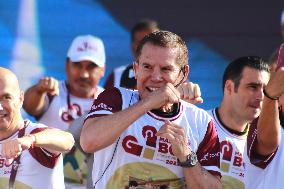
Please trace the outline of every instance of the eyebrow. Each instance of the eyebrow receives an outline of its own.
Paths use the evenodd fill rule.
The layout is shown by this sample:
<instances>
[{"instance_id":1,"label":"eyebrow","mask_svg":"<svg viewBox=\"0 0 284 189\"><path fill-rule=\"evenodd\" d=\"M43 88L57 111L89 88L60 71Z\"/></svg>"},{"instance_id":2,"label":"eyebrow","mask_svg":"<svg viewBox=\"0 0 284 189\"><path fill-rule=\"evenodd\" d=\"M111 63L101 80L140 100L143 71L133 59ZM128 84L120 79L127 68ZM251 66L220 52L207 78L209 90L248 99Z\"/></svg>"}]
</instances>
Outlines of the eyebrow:
<instances>
[{"instance_id":1,"label":"eyebrow","mask_svg":"<svg viewBox=\"0 0 284 189\"><path fill-rule=\"evenodd\" d=\"M263 83L255 82L251 82L246 84L248 86L258 86L265 85Z\"/></svg>"}]
</instances>

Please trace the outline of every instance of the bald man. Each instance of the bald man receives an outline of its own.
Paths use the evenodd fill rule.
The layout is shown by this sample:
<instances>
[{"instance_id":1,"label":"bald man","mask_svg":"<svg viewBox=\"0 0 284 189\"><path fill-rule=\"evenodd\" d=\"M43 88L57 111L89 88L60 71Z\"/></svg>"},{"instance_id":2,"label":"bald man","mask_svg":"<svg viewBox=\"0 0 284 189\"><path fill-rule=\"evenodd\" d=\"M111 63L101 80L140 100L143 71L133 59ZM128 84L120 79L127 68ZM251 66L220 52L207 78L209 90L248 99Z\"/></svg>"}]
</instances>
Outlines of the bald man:
<instances>
[{"instance_id":1,"label":"bald man","mask_svg":"<svg viewBox=\"0 0 284 189\"><path fill-rule=\"evenodd\" d=\"M55 129L49 128L45 125L32 123L28 120L23 120L20 112L23 104L24 95L19 86L18 79L10 70L0 67L0 151L0 188L19 188L23 189L30 188L39 188L43 189L60 188L65 188L64 183L62 158L61 153L68 151L72 148L74 141L72 135L66 132Z\"/></svg>"}]
</instances>

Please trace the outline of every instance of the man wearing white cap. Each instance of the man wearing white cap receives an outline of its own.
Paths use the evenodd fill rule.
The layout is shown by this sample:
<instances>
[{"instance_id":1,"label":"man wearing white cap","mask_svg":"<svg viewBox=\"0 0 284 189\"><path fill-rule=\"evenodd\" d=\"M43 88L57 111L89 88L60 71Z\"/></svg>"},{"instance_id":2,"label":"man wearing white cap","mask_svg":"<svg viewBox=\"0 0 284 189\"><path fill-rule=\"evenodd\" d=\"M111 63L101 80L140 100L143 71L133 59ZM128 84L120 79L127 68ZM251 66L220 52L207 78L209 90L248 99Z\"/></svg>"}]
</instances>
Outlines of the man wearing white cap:
<instances>
[{"instance_id":1,"label":"man wearing white cap","mask_svg":"<svg viewBox=\"0 0 284 189\"><path fill-rule=\"evenodd\" d=\"M43 77L38 83L27 90L25 96L24 108L26 112L35 117L40 122L63 130L67 130L71 122L82 115L89 110L94 98L95 98L104 90L98 84L105 71L105 52L102 40L96 37L89 35L82 36L77 36L73 41L67 53L66 67L67 81L58 81L52 77ZM82 181L82 175L77 163L73 161L72 165L78 176Z\"/></svg>"},{"instance_id":2,"label":"man wearing white cap","mask_svg":"<svg viewBox=\"0 0 284 189\"><path fill-rule=\"evenodd\" d=\"M70 123L76 118L80 116L89 109L94 99L104 89L98 86L99 81L104 74L105 60L105 55L103 42L99 38L88 35L83 36L79 36L74 39L68 51L66 65L67 81L58 81L54 78L50 77L43 77L38 83L27 90L25 96L24 109L31 115L36 117L39 122L46 123L62 130L67 130Z\"/></svg>"}]
</instances>

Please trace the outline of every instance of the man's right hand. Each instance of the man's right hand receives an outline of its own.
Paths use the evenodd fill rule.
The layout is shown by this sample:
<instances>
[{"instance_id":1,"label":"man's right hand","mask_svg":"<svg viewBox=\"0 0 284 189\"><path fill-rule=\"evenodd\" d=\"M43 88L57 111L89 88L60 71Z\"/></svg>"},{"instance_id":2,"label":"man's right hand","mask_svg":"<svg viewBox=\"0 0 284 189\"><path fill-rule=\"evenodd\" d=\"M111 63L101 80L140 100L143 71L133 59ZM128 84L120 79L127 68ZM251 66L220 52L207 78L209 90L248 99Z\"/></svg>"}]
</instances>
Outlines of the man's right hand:
<instances>
[{"instance_id":1,"label":"man's right hand","mask_svg":"<svg viewBox=\"0 0 284 189\"><path fill-rule=\"evenodd\" d=\"M3 143L2 145L1 156L5 158L6 158L6 164L10 165L16 157L20 155L22 152L23 151L30 148L33 144L35 142L35 138L30 135L26 135L26 136L12 140L8 140Z\"/></svg>"},{"instance_id":2,"label":"man's right hand","mask_svg":"<svg viewBox=\"0 0 284 189\"><path fill-rule=\"evenodd\" d=\"M150 93L151 94L144 99L147 103L147 109L149 110L154 109L158 109L164 107L170 106L175 103L177 103L179 102L181 98L180 96L180 92L175 88L173 84L169 83L166 84L166 85Z\"/></svg>"},{"instance_id":3,"label":"man's right hand","mask_svg":"<svg viewBox=\"0 0 284 189\"><path fill-rule=\"evenodd\" d=\"M40 93L48 93L53 96L56 95L60 94L59 93L58 81L55 78L51 77L44 77L40 79L36 86L37 91Z\"/></svg>"}]
</instances>

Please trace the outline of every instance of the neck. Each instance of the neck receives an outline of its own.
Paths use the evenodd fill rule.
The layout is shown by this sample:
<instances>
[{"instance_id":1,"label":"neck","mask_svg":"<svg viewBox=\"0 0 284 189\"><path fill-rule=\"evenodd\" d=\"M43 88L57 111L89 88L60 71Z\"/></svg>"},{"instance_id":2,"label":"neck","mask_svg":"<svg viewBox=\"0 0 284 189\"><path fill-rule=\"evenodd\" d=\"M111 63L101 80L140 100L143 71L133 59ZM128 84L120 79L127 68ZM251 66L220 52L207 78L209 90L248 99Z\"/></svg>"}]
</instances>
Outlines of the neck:
<instances>
[{"instance_id":1,"label":"neck","mask_svg":"<svg viewBox=\"0 0 284 189\"><path fill-rule=\"evenodd\" d=\"M82 91L78 91L72 88L70 85L66 84L66 86L68 90L69 93L73 96L80 98L86 98L84 99L90 98L94 98L95 95L97 90L97 87L95 87L91 90L88 92Z\"/></svg>"},{"instance_id":2,"label":"neck","mask_svg":"<svg viewBox=\"0 0 284 189\"><path fill-rule=\"evenodd\" d=\"M91 92L87 94L86 93L82 93L74 92L70 91L70 94L73 96L80 98L88 99L89 98L94 98L95 91Z\"/></svg>"},{"instance_id":3,"label":"neck","mask_svg":"<svg viewBox=\"0 0 284 189\"><path fill-rule=\"evenodd\" d=\"M24 120L21 118L16 121L13 120L9 126L6 130L0 132L0 140L2 140L10 137L11 136L24 126Z\"/></svg>"},{"instance_id":4,"label":"neck","mask_svg":"<svg viewBox=\"0 0 284 189\"><path fill-rule=\"evenodd\" d=\"M219 117L222 123L227 127L235 131L240 132L244 132L249 122L238 117L235 113L231 111L232 110L223 104L225 103L222 102L220 107L217 110L219 114Z\"/></svg>"}]
</instances>

